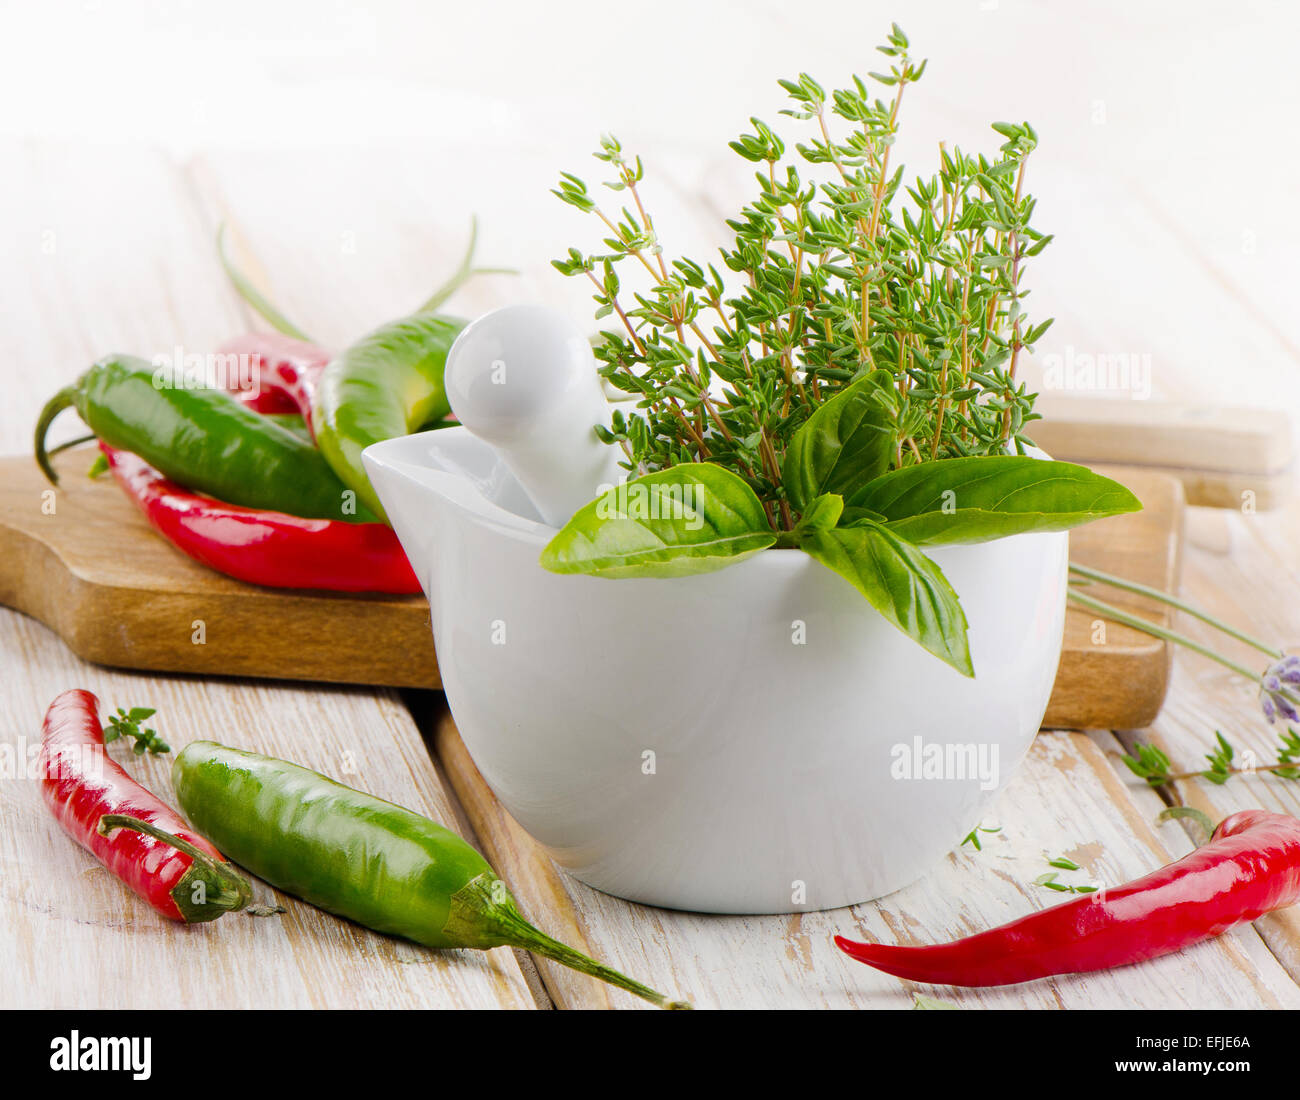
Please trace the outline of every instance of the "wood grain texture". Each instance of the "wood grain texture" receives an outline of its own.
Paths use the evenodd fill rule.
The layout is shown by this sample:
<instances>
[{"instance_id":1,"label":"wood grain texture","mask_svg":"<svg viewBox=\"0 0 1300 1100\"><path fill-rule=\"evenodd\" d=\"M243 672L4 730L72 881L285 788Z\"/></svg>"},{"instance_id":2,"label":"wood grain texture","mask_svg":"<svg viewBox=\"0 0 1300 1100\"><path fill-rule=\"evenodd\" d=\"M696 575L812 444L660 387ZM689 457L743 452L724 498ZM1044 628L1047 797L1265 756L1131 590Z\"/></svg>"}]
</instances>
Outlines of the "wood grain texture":
<instances>
[{"instance_id":1,"label":"wood grain texture","mask_svg":"<svg viewBox=\"0 0 1300 1100\"><path fill-rule=\"evenodd\" d=\"M54 496L30 459L0 459L0 602L36 617L60 634L79 657L105 665L146 670L411 687L441 686L424 597L391 597L270 590L230 580L188 559L156 536L110 478L87 480L88 450L74 450L57 458L62 487ZM1098 643L1092 614L1073 608L1068 611L1061 663L1045 725L1054 727L1137 726L1148 724L1164 699L1169 660L1165 645L1133 629L1108 623L1104 642ZM1165 590L1175 586L1181 509L1177 483L1159 474L1118 470L1145 502L1145 511L1089 525L1072 533L1072 556L1082 562ZM1119 600L1166 621L1158 604L1125 598ZM195 623L204 623L204 644L194 644Z\"/></svg>"},{"instance_id":2,"label":"wood grain texture","mask_svg":"<svg viewBox=\"0 0 1300 1100\"><path fill-rule=\"evenodd\" d=\"M1168 644L1129 626L1100 619L1092 610L1069 604L1066 618L1061 664L1043 723L1044 728L1129 728L1146 726L1155 718L1167 694L1171 656ZM1097 470L1126 484L1144 504L1141 512L1099 521L1070 532L1070 560L1162 591L1177 592L1180 567L1184 509L1181 484L1169 476L1128 467L1097 466ZM1172 617L1167 605L1122 591L1091 584L1087 593L1168 628Z\"/></svg>"},{"instance_id":3,"label":"wood grain texture","mask_svg":"<svg viewBox=\"0 0 1300 1100\"><path fill-rule=\"evenodd\" d=\"M280 590L242 584L191 560L156 535L110 476L93 481L84 476L95 450L84 447L56 457L61 487L54 492L29 458L0 459L0 603L28 613L56 631L79 657L99 664L145 670L406 687L440 687L425 598Z\"/></svg>"},{"instance_id":4,"label":"wood grain texture","mask_svg":"<svg viewBox=\"0 0 1300 1100\"><path fill-rule=\"evenodd\" d=\"M676 912L628 903L588 888L559 869L501 808L470 761L449 714L442 717L433 734L440 759L489 857L529 913L548 913L557 928L603 960L666 992L691 998L699 1008L909 1008L915 991L941 997L965 1007L1300 1007L1300 992L1249 926L1176 955L1113 971L1068 976L999 989L961 990L900 981L850 960L833 947L833 934L898 943L934 942L966 935L1061 901L1060 894L1032 884L1053 857L1069 856L1082 870L1061 875L1061 882L1119 884L1165 863L1188 848L1186 837L1174 826L1153 827L1159 800L1144 790L1133 800L1102 750L1087 733L1042 733L984 825L1001 831L982 834L982 851L963 845L912 885L879 901L846 909L779 916L728 917ZM536 962L552 998L562 1008L584 1008L633 1002L540 959ZM1166 846L1165 834L1174 835L1175 849Z\"/></svg>"},{"instance_id":5,"label":"wood grain texture","mask_svg":"<svg viewBox=\"0 0 1300 1100\"><path fill-rule=\"evenodd\" d=\"M80 685L97 693L104 707L150 705L159 708L154 723L175 751L204 738L290 759L457 827L456 816L409 715L394 695L337 688L296 689L277 685L146 677L94 668L79 661L44 627L9 611L0 611L0 894L7 917L0 938L0 1006L7 1008L369 1008L530 1008L536 1005L513 951L437 952L368 931L253 882L258 899L275 898L288 908L282 916L259 918L231 913L210 924L185 928L160 917L63 832L40 798L34 763L44 709L59 692ZM113 752L131 774L173 804L169 756L138 758L119 745Z\"/></svg>"},{"instance_id":6,"label":"wood grain texture","mask_svg":"<svg viewBox=\"0 0 1300 1100\"><path fill-rule=\"evenodd\" d=\"M1103 462L1118 465L1191 467L1210 472L1245 474L1273 474L1288 468L1293 460L1289 418L1277 408L1233 408L1175 402L1069 397L1041 393L1034 406L1044 419L1031 424L1034 441L1062 460Z\"/></svg>"}]
</instances>

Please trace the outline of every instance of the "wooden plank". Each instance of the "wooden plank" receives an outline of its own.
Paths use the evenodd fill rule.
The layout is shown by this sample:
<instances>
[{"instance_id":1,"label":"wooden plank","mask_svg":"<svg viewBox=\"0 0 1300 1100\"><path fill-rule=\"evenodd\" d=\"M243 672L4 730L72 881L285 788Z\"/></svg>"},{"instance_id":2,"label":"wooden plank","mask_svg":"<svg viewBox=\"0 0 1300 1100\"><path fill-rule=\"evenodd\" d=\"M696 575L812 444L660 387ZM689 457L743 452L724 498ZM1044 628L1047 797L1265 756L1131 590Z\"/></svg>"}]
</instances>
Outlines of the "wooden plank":
<instances>
[{"instance_id":1,"label":"wooden plank","mask_svg":"<svg viewBox=\"0 0 1300 1100\"><path fill-rule=\"evenodd\" d=\"M156 726L176 752L191 740L206 738L291 759L456 827L455 813L407 711L393 694L337 689L302 690L279 685L146 678L99 669L76 660L44 627L11 612L0 611L0 879L7 916L0 942L0 972L9 977L0 991L0 1006L7 1008L370 1008L532 1007L535 1003L513 952L435 952L363 929L254 883L259 898L274 897L289 909L283 916L258 918L232 913L213 923L187 928L161 918L64 834L42 802L31 760L45 707L60 691L79 685L96 692L104 706L157 706ZM115 752L130 773L173 804L169 757L137 759L120 746ZM166 627L167 611L159 609L159 624Z\"/></svg>"},{"instance_id":2,"label":"wooden plank","mask_svg":"<svg viewBox=\"0 0 1300 1100\"><path fill-rule=\"evenodd\" d=\"M1031 425L1035 442L1060 459L1118 465L1192 467L1209 472L1268 475L1283 471L1293 460L1289 418L1279 409L1218 407L1175 402L1096 399L1040 394L1034 408L1044 417Z\"/></svg>"},{"instance_id":3,"label":"wooden plank","mask_svg":"<svg viewBox=\"0 0 1300 1100\"><path fill-rule=\"evenodd\" d=\"M1187 840L1171 825L1155 832L1149 794L1134 802L1102 750L1084 733L1042 733L985 824L1002 830L983 835L983 851L961 846L916 883L880 901L841 910L776 916L726 917L676 912L635 905L592 890L558 869L498 804L470 761L449 714L433 731L439 757L487 853L528 912L547 915L548 928L567 935L594 955L660 989L691 998L699 1008L908 1007L915 991L939 996L965 1007L1300 1007L1300 991L1246 928L1172 956L1113 971L1063 977L998 989L959 990L898 981L845 958L832 944L833 933L905 943L938 941L972 933L1062 900L1060 895L1031 883L1048 869L1046 859L1067 855L1083 868L1078 875L1062 875L1062 881L1121 883L1171 860L1165 834L1184 847ZM536 960L549 992L560 1008L640 1004L616 992L611 994L544 960Z\"/></svg>"}]
</instances>

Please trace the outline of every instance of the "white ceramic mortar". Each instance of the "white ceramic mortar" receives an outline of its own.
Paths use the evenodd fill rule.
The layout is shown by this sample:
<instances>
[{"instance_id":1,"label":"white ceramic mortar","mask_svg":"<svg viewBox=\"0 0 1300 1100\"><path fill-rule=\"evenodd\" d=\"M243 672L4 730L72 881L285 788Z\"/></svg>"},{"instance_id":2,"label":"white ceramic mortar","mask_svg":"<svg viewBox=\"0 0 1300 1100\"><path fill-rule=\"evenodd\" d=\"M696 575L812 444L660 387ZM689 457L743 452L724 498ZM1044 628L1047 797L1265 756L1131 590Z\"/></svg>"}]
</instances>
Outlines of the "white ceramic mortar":
<instances>
[{"instance_id":1,"label":"white ceramic mortar","mask_svg":"<svg viewBox=\"0 0 1300 1100\"><path fill-rule=\"evenodd\" d=\"M475 764L506 809L568 871L597 889L646 904L719 913L789 912L843 906L888 894L921 876L973 828L1028 749L1047 705L1061 647L1067 579L1067 534L1036 534L930 551L959 593L967 618L976 679L961 676L882 619L847 582L797 550L768 550L730 569L682 579L606 579L548 574L537 561L552 534L490 446L458 427L381 442L364 452L365 465L429 599L438 660L450 709ZM923 757L937 747L949 764L945 778L899 778L904 764L914 762L919 737ZM977 760L997 766L997 776L978 775Z\"/></svg>"}]
</instances>

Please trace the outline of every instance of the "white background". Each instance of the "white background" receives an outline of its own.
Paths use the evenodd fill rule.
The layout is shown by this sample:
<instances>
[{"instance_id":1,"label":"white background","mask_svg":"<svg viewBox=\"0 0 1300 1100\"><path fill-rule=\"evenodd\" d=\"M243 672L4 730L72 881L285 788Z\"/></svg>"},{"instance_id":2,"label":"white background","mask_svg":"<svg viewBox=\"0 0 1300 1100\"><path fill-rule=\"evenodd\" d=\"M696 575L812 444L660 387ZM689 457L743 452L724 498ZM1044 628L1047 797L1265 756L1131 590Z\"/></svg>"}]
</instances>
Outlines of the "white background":
<instances>
[{"instance_id":1,"label":"white background","mask_svg":"<svg viewBox=\"0 0 1300 1100\"><path fill-rule=\"evenodd\" d=\"M124 309L149 300L155 271L139 257L159 247L147 213L160 152L227 206L284 305L323 341L338 344L415 304L453 261L471 211L483 222L483 260L519 266L523 282L492 284L488 305L515 295L559 300L585 312L585 295L546 268L567 244L594 245L593 228L546 193L560 168L597 172L588 155L599 132L612 130L647 160L647 191L670 250L698 250L720 239L720 218L746 197L747 168L725 149L753 113L775 123L784 99L774 80L808 69L825 85L880 66L873 48L896 19L931 66L905 102L900 152L911 173L931 170L938 140L992 150L991 120L1030 119L1043 139L1028 176L1042 227L1058 237L1031 272L1034 314L1059 318L1038 351L1150 355L1155 395L1229 404L1288 404L1300 349L1294 257L1300 245L1299 9L1288 4L1062 3L992 0L948 2L656 3L105 3L6 3L0 40L3 244L26 254L54 230L79 259L72 296L121 295ZM134 347L101 347L94 341L124 338L97 323L81 335L88 355L208 342L227 334L194 303L174 303L166 324L142 315ZM85 363L25 364L62 377ZM9 324L50 324L33 305ZM6 423L5 450L25 447Z\"/></svg>"}]
</instances>

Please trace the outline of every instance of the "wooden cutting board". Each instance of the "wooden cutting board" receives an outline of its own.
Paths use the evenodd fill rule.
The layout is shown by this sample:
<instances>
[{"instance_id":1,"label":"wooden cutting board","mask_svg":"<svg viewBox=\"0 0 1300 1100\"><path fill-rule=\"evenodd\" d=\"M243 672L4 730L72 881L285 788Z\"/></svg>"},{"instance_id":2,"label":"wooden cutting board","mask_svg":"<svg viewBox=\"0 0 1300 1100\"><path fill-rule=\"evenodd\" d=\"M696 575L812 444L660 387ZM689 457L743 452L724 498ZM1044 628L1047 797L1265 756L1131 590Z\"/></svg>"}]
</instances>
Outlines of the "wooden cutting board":
<instances>
[{"instance_id":1,"label":"wooden cutting board","mask_svg":"<svg viewBox=\"0 0 1300 1100\"><path fill-rule=\"evenodd\" d=\"M156 534L109 475L93 481L85 476L96 450L85 446L55 458L61 487L53 492L31 457L0 458L0 602L40 620L61 636L77 655L93 663L144 670L412 687L440 687L426 600L421 596L358 595L261 588L235 581L192 561Z\"/></svg>"},{"instance_id":2,"label":"wooden cutting board","mask_svg":"<svg viewBox=\"0 0 1300 1100\"><path fill-rule=\"evenodd\" d=\"M39 619L62 637L79 657L98 664L151 671L303 680L401 687L441 687L424 597L367 596L257 588L226 578L188 559L155 534L109 476L91 482L85 475L95 451L87 446L57 457L62 487L53 493L29 457L0 458L0 602ZM1170 658L1166 645L1133 629L1108 623L1102 639L1091 614L1069 611L1060 670L1045 726L1138 728L1152 721L1166 693ZM1147 505L1142 513L1099 522L1072 533L1072 554L1081 562L1168 591L1177 585L1183 493L1176 479L1138 470L1117 472ZM1116 592L1105 596L1167 623L1160 606Z\"/></svg>"},{"instance_id":3,"label":"wooden cutting board","mask_svg":"<svg viewBox=\"0 0 1300 1100\"><path fill-rule=\"evenodd\" d=\"M1053 692L1042 724L1044 728L1103 729L1140 729L1154 721L1167 693L1173 653L1170 645L1136 629L1113 622L1100 623L1093 611L1071 605L1067 612L1061 659ZM1070 557L1074 562L1166 592L1177 592L1181 573L1184 507L1184 485L1177 477L1132 467L1095 465L1091 468L1126 484L1143 502L1143 511L1091 523L1070 532ZM1089 585L1088 594L1168 627L1174 618L1166 604L1099 585Z\"/></svg>"}]
</instances>

